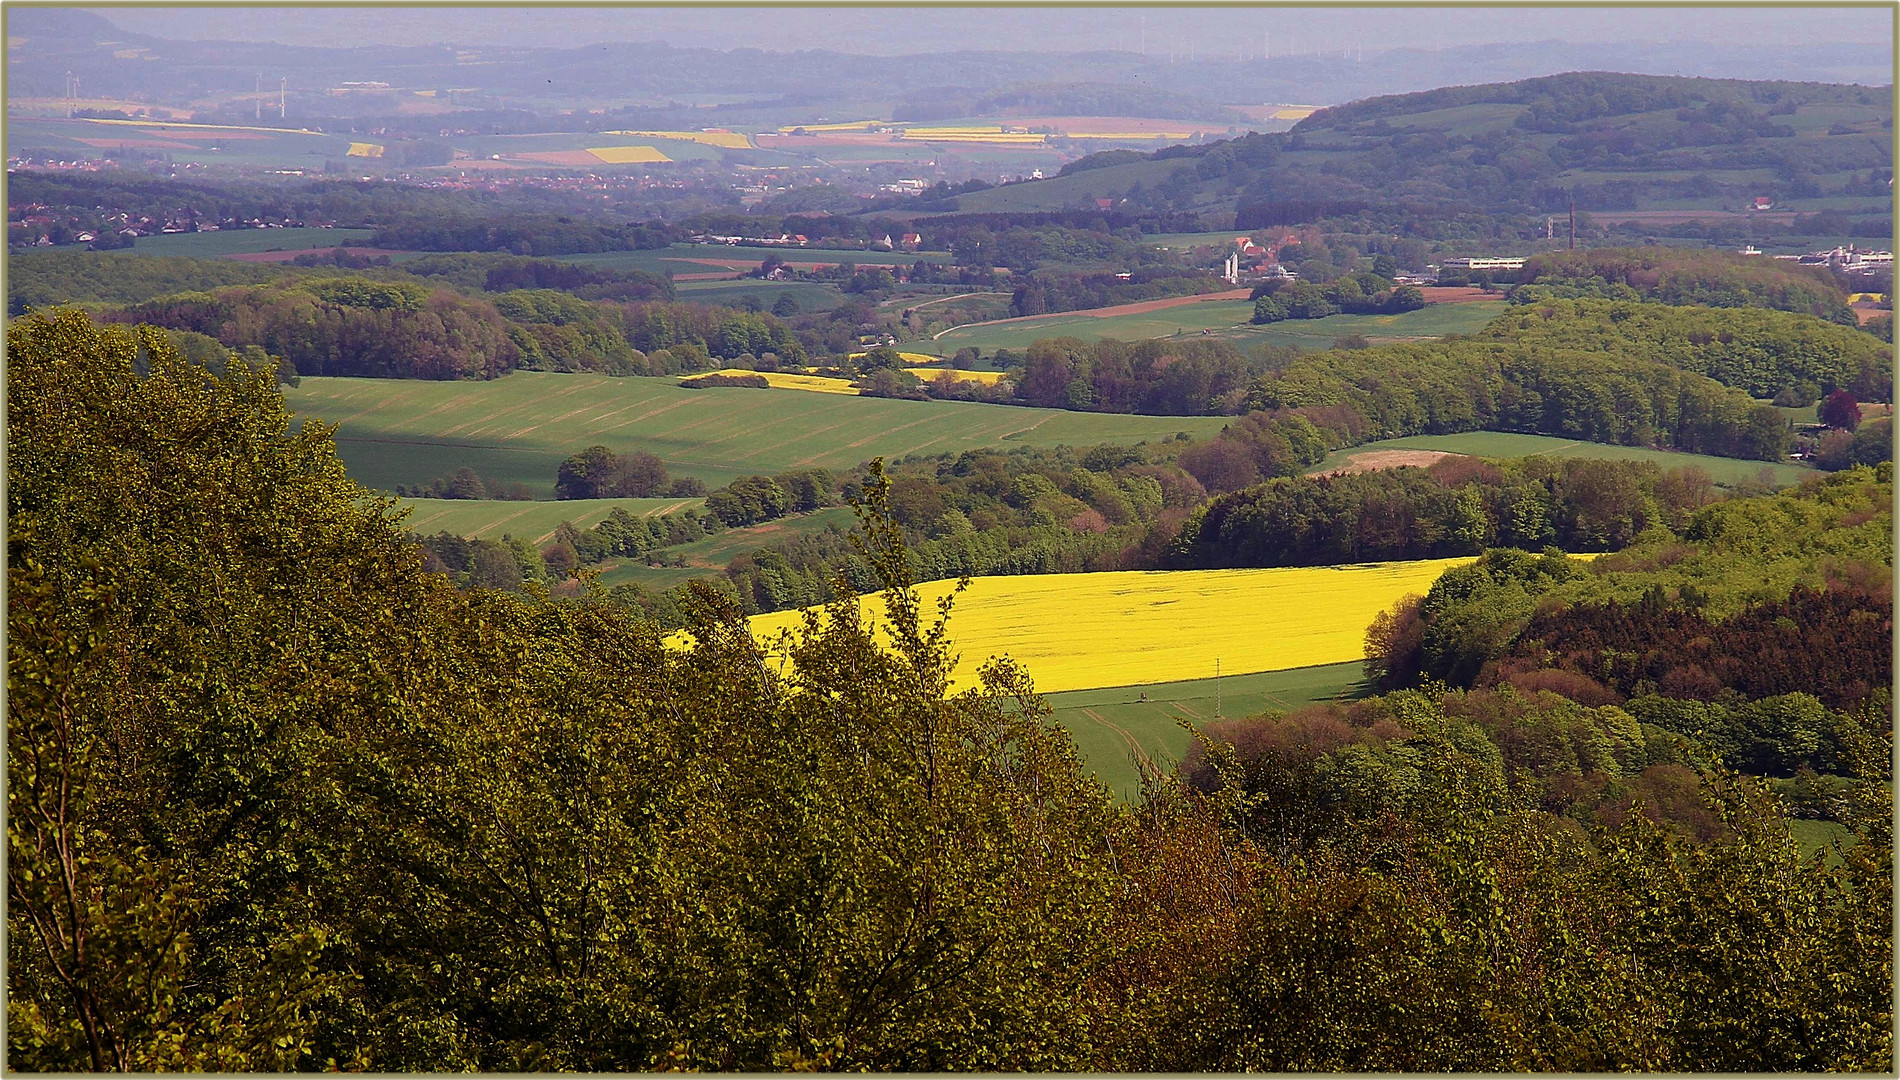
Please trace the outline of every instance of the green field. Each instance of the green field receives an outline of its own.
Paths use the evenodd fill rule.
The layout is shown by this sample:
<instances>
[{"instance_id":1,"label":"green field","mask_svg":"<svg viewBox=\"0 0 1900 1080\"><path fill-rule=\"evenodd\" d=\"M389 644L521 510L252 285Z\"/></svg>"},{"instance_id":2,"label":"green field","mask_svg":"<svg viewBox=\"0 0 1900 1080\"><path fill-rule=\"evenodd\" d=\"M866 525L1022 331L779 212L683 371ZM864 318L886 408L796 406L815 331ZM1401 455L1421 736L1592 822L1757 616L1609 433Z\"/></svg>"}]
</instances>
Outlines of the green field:
<instances>
[{"instance_id":1,"label":"green field","mask_svg":"<svg viewBox=\"0 0 1900 1080\"><path fill-rule=\"evenodd\" d=\"M777 282L743 279L728 281L683 281L674 283L680 300L738 307L748 295L758 300L764 310L770 310L780 297L790 294L799 305L802 312L827 311L841 304L843 294L834 286L816 282ZM715 268L701 267L709 272Z\"/></svg>"},{"instance_id":2,"label":"green field","mask_svg":"<svg viewBox=\"0 0 1900 1080\"><path fill-rule=\"evenodd\" d=\"M430 536L445 531L468 538L495 539L511 534L538 543L550 542L557 527L565 521L585 530L604 520L618 507L636 516L655 516L704 505L703 498L627 498L553 501L398 499L400 505L411 510L406 526L412 531Z\"/></svg>"},{"instance_id":3,"label":"green field","mask_svg":"<svg viewBox=\"0 0 1900 1080\"><path fill-rule=\"evenodd\" d=\"M193 233L179 233L137 238L131 253L142 255L210 258L275 251L301 251L363 244L373 233L367 229L333 228L282 228L278 229L248 229Z\"/></svg>"},{"instance_id":4,"label":"green field","mask_svg":"<svg viewBox=\"0 0 1900 1080\"><path fill-rule=\"evenodd\" d=\"M1470 334L1483 328L1506 309L1507 305L1501 300L1429 305L1416 311L1395 315L1336 315L1314 320L1289 320L1261 326L1243 325L1215 334L1245 348L1262 341L1279 346L1294 346L1308 350L1327 350L1338 338L1356 335L1365 337L1373 345L1430 340L1454 334Z\"/></svg>"},{"instance_id":5,"label":"green field","mask_svg":"<svg viewBox=\"0 0 1900 1080\"><path fill-rule=\"evenodd\" d=\"M323 172L327 162L344 161L381 171L382 165L370 165L371 159L347 158L351 137L290 131L228 130L164 125L132 125L73 119L37 119L8 116L6 127L6 148L9 156L53 153L61 157L97 159L116 154L120 148L165 155L172 163L303 170L308 176Z\"/></svg>"},{"instance_id":6,"label":"green field","mask_svg":"<svg viewBox=\"0 0 1900 1080\"><path fill-rule=\"evenodd\" d=\"M1222 232L1175 233L1145 235L1140 239L1143 245L1174 251L1188 251L1201 246L1212 246L1230 249L1236 236L1249 235L1245 230L1229 230Z\"/></svg>"},{"instance_id":7,"label":"green field","mask_svg":"<svg viewBox=\"0 0 1900 1080\"><path fill-rule=\"evenodd\" d=\"M1210 438L1228 421L1223 417L1160 417L1086 413L954 402L901 400L748 388L681 389L671 378L628 378L519 372L498 380L453 382L307 377L284 393L291 408L301 415L340 425L337 447L356 480L376 488L425 484L467 465L489 482L521 483L549 495L561 460L590 444L602 443L623 452L642 449L658 455L674 475L696 476L715 488L741 476L809 466L845 470L878 455L889 458L987 447L1124 444L1165 438L1179 432Z\"/></svg>"},{"instance_id":8,"label":"green field","mask_svg":"<svg viewBox=\"0 0 1900 1080\"><path fill-rule=\"evenodd\" d=\"M1200 725L1217 717L1244 717L1362 693L1363 668L1359 661L1221 678L1210 678L1150 685L1074 691L1046 695L1055 717L1073 735L1087 767L1121 799L1132 801L1139 795L1139 776L1132 757L1133 747L1165 766L1183 759L1193 738L1178 725L1179 718Z\"/></svg>"},{"instance_id":9,"label":"green field","mask_svg":"<svg viewBox=\"0 0 1900 1080\"><path fill-rule=\"evenodd\" d=\"M1709 456L1569 440L1550 436L1483 431L1446 435L1421 435L1374 442L1335 452L1308 472L1325 472L1342 467L1352 456L1378 450L1431 450L1493 458L1510 458L1541 455L1588 458L1651 461L1666 469L1695 465L1707 471L1717 485L1730 487L1759 480L1765 469L1775 487L1791 486L1816 472L1804 466Z\"/></svg>"},{"instance_id":10,"label":"green field","mask_svg":"<svg viewBox=\"0 0 1900 1080\"><path fill-rule=\"evenodd\" d=\"M1837 840L1842 842L1843 847L1852 847L1857 841L1851 831L1837 822L1807 819L1789 819L1787 824L1803 858L1808 859L1827 849L1828 845ZM1840 858L1829 851L1827 861L1828 865L1838 865Z\"/></svg>"},{"instance_id":11,"label":"green field","mask_svg":"<svg viewBox=\"0 0 1900 1080\"><path fill-rule=\"evenodd\" d=\"M750 269L775 253L792 263L836 264L848 262L861 266L886 266L911 265L920 259L941 263L950 261L949 253L918 252L845 251L808 248L771 248L718 244L697 245L681 243L662 249L584 253L553 257L563 262L614 269L633 269L658 274L691 274L720 273L725 267L692 260L705 260Z\"/></svg>"},{"instance_id":12,"label":"green field","mask_svg":"<svg viewBox=\"0 0 1900 1080\"><path fill-rule=\"evenodd\" d=\"M138 237L133 248L106 253L199 258L214 258L271 251L300 251L362 245L373 233L367 229L278 228L229 230L210 232L166 234ZM78 249L70 246L30 249L14 257L32 258L40 252L71 252ZM392 253L394 259L409 253Z\"/></svg>"},{"instance_id":13,"label":"green field","mask_svg":"<svg viewBox=\"0 0 1900 1080\"><path fill-rule=\"evenodd\" d=\"M1479 330L1505 309L1502 301L1434 305L1399 315L1337 315L1315 320L1291 320L1259 327L1250 325L1252 301L1201 301L1142 314L1098 317L1073 312L951 330L932 340L909 343L906 347L947 356L964 347L1023 349L1036 340L1065 336L1091 340L1106 338L1132 340L1201 334L1202 330L1244 346L1265 342L1281 346L1292 345L1311 350L1330 348L1335 338L1361 334L1374 343L1428 339Z\"/></svg>"}]
</instances>

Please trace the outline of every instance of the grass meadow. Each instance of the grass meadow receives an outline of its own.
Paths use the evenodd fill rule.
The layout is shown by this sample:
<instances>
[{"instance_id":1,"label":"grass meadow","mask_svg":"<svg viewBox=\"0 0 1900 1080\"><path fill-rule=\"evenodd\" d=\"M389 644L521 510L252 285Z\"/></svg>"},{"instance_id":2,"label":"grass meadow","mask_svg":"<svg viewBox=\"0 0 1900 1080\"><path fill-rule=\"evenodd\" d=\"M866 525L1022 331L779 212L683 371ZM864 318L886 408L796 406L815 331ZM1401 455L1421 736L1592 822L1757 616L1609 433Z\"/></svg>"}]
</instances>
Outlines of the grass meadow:
<instances>
[{"instance_id":1,"label":"grass meadow","mask_svg":"<svg viewBox=\"0 0 1900 1080\"><path fill-rule=\"evenodd\" d=\"M990 351L1001 347L1021 351L1037 340L1071 335L1086 341L1108 338L1131 340L1200 334L1203 330L1245 347L1263 342L1312 350L1330 349L1336 338L1361 334L1374 344L1434 339L1449 334L1471 333L1483 327L1505 309L1502 301L1431 305L1417 311L1396 315L1336 315L1314 320L1290 320L1263 326L1250 326L1253 308L1251 300L1195 302L1141 314L1098 317L1072 312L951 330L932 340L911 343L905 346L950 355L969 345Z\"/></svg>"},{"instance_id":2,"label":"grass meadow","mask_svg":"<svg viewBox=\"0 0 1900 1080\"><path fill-rule=\"evenodd\" d=\"M1309 472L1328 472L1345 466L1353 456L1384 450L1430 450L1492 458L1510 458L1543 455L1566 457L1651 461L1666 469L1695 466L1706 470L1717 485L1727 487L1759 483L1765 470L1773 487L1791 486L1816 473L1813 469L1796 465L1762 462L1569 440L1557 437L1499 432L1471 432L1448 435L1423 435L1373 442L1333 453Z\"/></svg>"},{"instance_id":3,"label":"grass meadow","mask_svg":"<svg viewBox=\"0 0 1900 1080\"><path fill-rule=\"evenodd\" d=\"M405 524L411 531L429 536L445 531L465 538L497 539L510 534L541 544L552 542L554 531L564 521L586 530L606 519L617 508L637 516L657 516L704 505L702 498L626 498L553 501L399 499L399 505L411 511Z\"/></svg>"},{"instance_id":4,"label":"grass meadow","mask_svg":"<svg viewBox=\"0 0 1900 1080\"><path fill-rule=\"evenodd\" d=\"M309 377L284 392L291 408L301 416L337 426L337 446L353 477L372 488L425 484L467 465L489 482L524 483L539 497L550 497L560 461L591 444L604 444L618 451L646 450L659 456L672 474L697 477L715 488L741 476L809 466L843 470L880 455L890 459L987 447L1124 444L1163 439L1180 432L1211 438L1228 420L1223 417L1160 417L1082 413L969 403L886 399L741 388L680 389L674 379L518 372L498 380L457 382Z\"/></svg>"},{"instance_id":5,"label":"grass meadow","mask_svg":"<svg viewBox=\"0 0 1900 1080\"><path fill-rule=\"evenodd\" d=\"M1357 696L1362 691L1363 667L1359 660L1243 675L1047 694L1054 718L1072 734L1088 768L1121 799L1132 802L1139 796L1139 775L1135 762L1137 754L1164 766L1184 759L1193 738L1179 723L1181 719L1198 726L1218 717L1244 717L1268 711L1283 711L1318 702Z\"/></svg>"}]
</instances>

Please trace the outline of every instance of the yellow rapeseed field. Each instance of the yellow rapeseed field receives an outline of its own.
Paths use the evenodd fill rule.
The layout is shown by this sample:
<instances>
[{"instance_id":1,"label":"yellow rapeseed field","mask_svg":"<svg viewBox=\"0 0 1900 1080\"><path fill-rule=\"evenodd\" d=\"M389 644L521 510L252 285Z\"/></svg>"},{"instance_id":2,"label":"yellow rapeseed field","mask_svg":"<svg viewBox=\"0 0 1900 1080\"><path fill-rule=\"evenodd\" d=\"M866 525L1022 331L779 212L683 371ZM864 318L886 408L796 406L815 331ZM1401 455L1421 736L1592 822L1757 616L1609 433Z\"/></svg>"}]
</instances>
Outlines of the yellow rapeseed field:
<instances>
[{"instance_id":1,"label":"yellow rapeseed field","mask_svg":"<svg viewBox=\"0 0 1900 1080\"><path fill-rule=\"evenodd\" d=\"M956 603L948 626L954 653L962 658L952 677L956 689L974 685L978 667L991 656L1007 654L1026 666L1041 693L1213 677L1217 658L1223 676L1353 661L1363 657L1365 631L1375 616L1406 594L1423 594L1445 570L1473 561L1462 558L1328 567L1184 571L1142 571L976 578ZM781 630L797 626L802 613L790 610L752 617L753 634L769 645ZM956 583L942 580L918 587L928 615ZM865 600L864 613L880 624L884 614L881 595ZM683 645L683 632L671 640Z\"/></svg>"},{"instance_id":2,"label":"yellow rapeseed field","mask_svg":"<svg viewBox=\"0 0 1900 1080\"><path fill-rule=\"evenodd\" d=\"M942 358L935 355L912 352L898 351L897 355L902 359L913 364L922 365L941 363ZM864 350L848 354L853 359L859 359L869 354Z\"/></svg>"},{"instance_id":3,"label":"yellow rapeseed field","mask_svg":"<svg viewBox=\"0 0 1900 1080\"><path fill-rule=\"evenodd\" d=\"M861 392L846 379L789 372L757 372L744 369L722 369L711 374L727 376L756 375L763 377L772 388L790 389L837 394L857 395Z\"/></svg>"},{"instance_id":4,"label":"yellow rapeseed field","mask_svg":"<svg viewBox=\"0 0 1900 1080\"><path fill-rule=\"evenodd\" d=\"M748 149L753 147L748 135L727 131L664 131L630 130L626 131L610 131L606 134L630 137L665 139L694 142L717 147L736 149Z\"/></svg>"},{"instance_id":5,"label":"yellow rapeseed field","mask_svg":"<svg viewBox=\"0 0 1900 1080\"><path fill-rule=\"evenodd\" d=\"M1004 372L988 371L968 371L942 367L908 367L903 369L910 374L926 381L934 381L941 375L949 373L955 381L965 381L979 383L986 386L993 385L1005 378Z\"/></svg>"},{"instance_id":6,"label":"yellow rapeseed field","mask_svg":"<svg viewBox=\"0 0 1900 1080\"><path fill-rule=\"evenodd\" d=\"M352 142L347 152L347 156L369 158L380 158L386 149L383 145L363 142Z\"/></svg>"},{"instance_id":7,"label":"yellow rapeseed field","mask_svg":"<svg viewBox=\"0 0 1900 1080\"><path fill-rule=\"evenodd\" d=\"M1272 115L1273 119L1288 120L1302 120L1319 110L1317 106L1287 106L1276 110Z\"/></svg>"},{"instance_id":8,"label":"yellow rapeseed field","mask_svg":"<svg viewBox=\"0 0 1900 1080\"><path fill-rule=\"evenodd\" d=\"M597 158L604 163L615 164L640 163L669 163L672 159L652 146L621 146L619 147L588 148L587 153Z\"/></svg>"}]
</instances>

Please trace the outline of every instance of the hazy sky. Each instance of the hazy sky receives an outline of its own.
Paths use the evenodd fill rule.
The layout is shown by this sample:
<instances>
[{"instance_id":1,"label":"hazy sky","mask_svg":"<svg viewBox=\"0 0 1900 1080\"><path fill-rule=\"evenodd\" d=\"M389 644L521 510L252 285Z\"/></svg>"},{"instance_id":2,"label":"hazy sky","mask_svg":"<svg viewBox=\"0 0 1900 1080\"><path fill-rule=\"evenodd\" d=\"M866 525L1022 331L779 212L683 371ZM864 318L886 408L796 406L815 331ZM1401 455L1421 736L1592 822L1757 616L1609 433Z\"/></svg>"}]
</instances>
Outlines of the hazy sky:
<instances>
[{"instance_id":1,"label":"hazy sky","mask_svg":"<svg viewBox=\"0 0 1900 1080\"><path fill-rule=\"evenodd\" d=\"M506 8L260 8L240 6L94 8L125 30L176 39L227 39L296 43L468 44L572 47L603 41L664 41L677 46L785 50L824 48L857 53L890 54L967 49L1037 51L1137 50L1145 40L1148 53L1193 49L1217 56L1270 48L1273 55L1340 48L1351 42L1363 49L1424 48L1561 39L1576 42L1665 42L1740 46L1891 42L1893 8L1831 8L1813 3L1783 7L1591 9L1540 7L1443 8L1420 4L1417 10L1320 5L1300 7L1051 7L838 9L814 4L793 8L564 8L549 4Z\"/></svg>"}]
</instances>

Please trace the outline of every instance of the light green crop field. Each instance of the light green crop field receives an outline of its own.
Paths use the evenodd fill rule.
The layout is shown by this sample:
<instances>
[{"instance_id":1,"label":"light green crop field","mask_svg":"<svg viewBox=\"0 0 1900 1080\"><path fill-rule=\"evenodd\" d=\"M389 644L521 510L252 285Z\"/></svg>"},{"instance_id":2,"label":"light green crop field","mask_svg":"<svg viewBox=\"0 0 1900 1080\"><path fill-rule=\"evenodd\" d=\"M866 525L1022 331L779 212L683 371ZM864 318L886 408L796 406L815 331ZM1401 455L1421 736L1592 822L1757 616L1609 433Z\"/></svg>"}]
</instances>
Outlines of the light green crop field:
<instances>
[{"instance_id":1,"label":"light green crop field","mask_svg":"<svg viewBox=\"0 0 1900 1080\"><path fill-rule=\"evenodd\" d=\"M1220 716L1231 718L1288 710L1320 701L1355 697L1362 693L1363 667L1358 661L1220 678L1207 678L1169 683L1064 692L1045 695L1056 720L1072 734L1088 768L1120 798L1131 802L1139 796L1139 775L1132 756L1136 751L1166 766L1184 759L1193 737L1177 723L1183 718L1198 726Z\"/></svg>"},{"instance_id":2,"label":"light green crop field","mask_svg":"<svg viewBox=\"0 0 1900 1080\"><path fill-rule=\"evenodd\" d=\"M1827 865L1838 865L1840 859L1828 847L1837 840L1846 848L1854 846L1858 840L1847 827L1832 821L1804 819L1789 819L1787 823L1803 859L1811 859L1818 853L1827 851Z\"/></svg>"},{"instance_id":3,"label":"light green crop field","mask_svg":"<svg viewBox=\"0 0 1900 1080\"><path fill-rule=\"evenodd\" d=\"M1197 247L1208 246L1231 248L1236 237L1250 234L1251 230L1230 230L1221 232L1177 233L1144 235L1140 242L1145 246L1157 247L1172 251L1189 251Z\"/></svg>"},{"instance_id":4,"label":"light green crop field","mask_svg":"<svg viewBox=\"0 0 1900 1080\"><path fill-rule=\"evenodd\" d=\"M1481 329L1508 307L1502 300L1433 305L1398 315L1336 315L1314 320L1288 320L1260 326L1243 325L1216 334L1245 348L1262 341L1279 346L1294 346L1308 350L1327 350L1339 338L1357 335L1365 337L1373 345L1424 341L1455 334L1469 334Z\"/></svg>"},{"instance_id":5,"label":"light green crop field","mask_svg":"<svg viewBox=\"0 0 1900 1080\"><path fill-rule=\"evenodd\" d=\"M380 171L380 165L370 166L371 159L346 157L353 140L347 136L299 132L159 123L126 124L75 119L38 119L9 116L4 137L8 155L55 153L62 157L97 159L117 152L119 148L159 150L174 163L304 170L307 176L321 172L330 161L346 161Z\"/></svg>"},{"instance_id":6,"label":"light green crop field","mask_svg":"<svg viewBox=\"0 0 1900 1080\"><path fill-rule=\"evenodd\" d=\"M342 228L282 228L278 229L247 229L210 232L168 234L137 238L130 252L138 255L210 258L275 251L301 251L351 245L360 245L372 235L371 230Z\"/></svg>"},{"instance_id":7,"label":"light green crop field","mask_svg":"<svg viewBox=\"0 0 1900 1080\"><path fill-rule=\"evenodd\" d=\"M1159 417L1071 412L958 402L900 400L753 388L682 389L671 379L518 372L498 380L449 382L309 377L284 392L291 408L300 415L338 425L337 446L353 477L372 488L425 484L467 465L489 482L522 483L543 496L550 495L558 466L568 456L592 444L655 453L674 475L696 476L714 488L741 476L809 466L845 470L878 455L888 458L989 447L1122 444L1166 438L1178 432L1210 438L1228 421L1223 417Z\"/></svg>"},{"instance_id":8,"label":"light green crop field","mask_svg":"<svg viewBox=\"0 0 1900 1080\"><path fill-rule=\"evenodd\" d=\"M810 248L770 248L717 244L675 244L665 249L584 253L553 257L559 261L611 269L630 269L659 274L700 274L753 268L774 253L791 263L834 264L849 262L859 266L887 266L910 265L920 260L947 264L951 257L947 252L922 252L845 251Z\"/></svg>"},{"instance_id":9,"label":"light green crop field","mask_svg":"<svg viewBox=\"0 0 1900 1080\"><path fill-rule=\"evenodd\" d=\"M815 312L833 309L841 303L843 294L834 286L816 282L774 282L749 279L731 281L681 281L674 283L680 300L738 307L748 295L758 300L764 310L770 310L782 296L789 295L798 303L801 312ZM709 272L715 268L703 267Z\"/></svg>"},{"instance_id":10,"label":"light green crop field","mask_svg":"<svg viewBox=\"0 0 1900 1080\"><path fill-rule=\"evenodd\" d=\"M411 510L405 526L413 532L431 536L444 531L467 538L496 539L508 534L542 543L550 542L558 526L565 521L586 530L606 519L618 507L635 516L657 516L704 505L702 498L627 498L553 501L399 499L400 505Z\"/></svg>"},{"instance_id":11,"label":"light green crop field","mask_svg":"<svg viewBox=\"0 0 1900 1080\"><path fill-rule=\"evenodd\" d=\"M1037 340L1071 335L1086 341L1112 338L1128 340L1197 335L1204 331L1244 346L1265 342L1314 350L1330 348L1336 338L1361 334L1374 343L1424 340L1480 329L1504 310L1503 301L1432 305L1399 315L1337 315L1315 320L1290 320L1263 326L1248 325L1254 309L1250 300L1195 302L1141 314L1098 317L1072 312L952 330L933 340L912 343L906 346L947 356L964 347L1023 349Z\"/></svg>"},{"instance_id":12,"label":"light green crop field","mask_svg":"<svg viewBox=\"0 0 1900 1080\"><path fill-rule=\"evenodd\" d=\"M1650 461L1666 469L1694 466L1706 470L1717 485L1730 487L1758 482L1765 470L1773 487L1787 487L1815 474L1815 470L1803 466L1700 455L1578 441L1539 435L1481 431L1447 435L1421 435L1374 442L1335 452L1308 472L1325 472L1344 467L1353 456L1381 450L1430 450L1492 458L1541 456Z\"/></svg>"}]
</instances>

